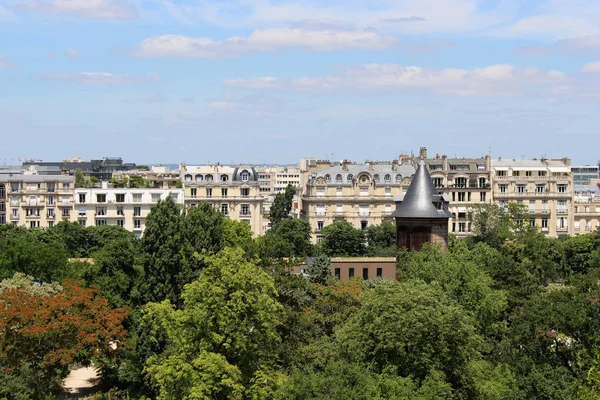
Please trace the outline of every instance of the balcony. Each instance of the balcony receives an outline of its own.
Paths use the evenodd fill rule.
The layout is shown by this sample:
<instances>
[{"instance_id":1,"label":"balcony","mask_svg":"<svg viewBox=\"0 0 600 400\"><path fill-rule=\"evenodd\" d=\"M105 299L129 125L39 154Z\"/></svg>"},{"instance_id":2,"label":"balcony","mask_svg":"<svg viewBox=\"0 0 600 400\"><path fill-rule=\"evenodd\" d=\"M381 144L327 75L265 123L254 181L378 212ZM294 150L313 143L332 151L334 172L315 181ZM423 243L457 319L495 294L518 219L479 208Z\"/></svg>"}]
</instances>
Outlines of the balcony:
<instances>
[{"instance_id":1,"label":"balcony","mask_svg":"<svg viewBox=\"0 0 600 400\"><path fill-rule=\"evenodd\" d=\"M560 208L556 210L557 214L568 214L568 209Z\"/></svg>"},{"instance_id":2,"label":"balcony","mask_svg":"<svg viewBox=\"0 0 600 400\"><path fill-rule=\"evenodd\" d=\"M56 217L56 215L54 214L50 215L47 215L47 219L49 219L54 220Z\"/></svg>"},{"instance_id":3,"label":"balcony","mask_svg":"<svg viewBox=\"0 0 600 400\"><path fill-rule=\"evenodd\" d=\"M495 180L512 181L510 180L519 181L547 181L551 179L549 178L556 178L553 180L558 180L558 177L546 176L500 176L496 175L494 178ZM569 178L567 177L563 177L567 179Z\"/></svg>"},{"instance_id":4,"label":"balcony","mask_svg":"<svg viewBox=\"0 0 600 400\"><path fill-rule=\"evenodd\" d=\"M247 211L249 212L240 212L240 216L243 217L251 217L251 212Z\"/></svg>"},{"instance_id":5,"label":"balcony","mask_svg":"<svg viewBox=\"0 0 600 400\"><path fill-rule=\"evenodd\" d=\"M557 227L557 232L566 232L568 231L568 227L566 226L562 226L564 227Z\"/></svg>"},{"instance_id":6,"label":"balcony","mask_svg":"<svg viewBox=\"0 0 600 400\"><path fill-rule=\"evenodd\" d=\"M66 206L71 206L73 203L74 202L70 199L65 199L61 200L61 205Z\"/></svg>"},{"instance_id":7,"label":"balcony","mask_svg":"<svg viewBox=\"0 0 600 400\"><path fill-rule=\"evenodd\" d=\"M541 230L541 232L549 232L549 228L547 227L542 227Z\"/></svg>"},{"instance_id":8,"label":"balcony","mask_svg":"<svg viewBox=\"0 0 600 400\"><path fill-rule=\"evenodd\" d=\"M29 214L31 215L26 215L26 219L36 219L40 218L40 214Z\"/></svg>"},{"instance_id":9,"label":"balcony","mask_svg":"<svg viewBox=\"0 0 600 400\"><path fill-rule=\"evenodd\" d=\"M499 192L497 191L493 193L495 197L571 197L573 193L569 192L539 192L535 191L527 192Z\"/></svg>"}]
</instances>

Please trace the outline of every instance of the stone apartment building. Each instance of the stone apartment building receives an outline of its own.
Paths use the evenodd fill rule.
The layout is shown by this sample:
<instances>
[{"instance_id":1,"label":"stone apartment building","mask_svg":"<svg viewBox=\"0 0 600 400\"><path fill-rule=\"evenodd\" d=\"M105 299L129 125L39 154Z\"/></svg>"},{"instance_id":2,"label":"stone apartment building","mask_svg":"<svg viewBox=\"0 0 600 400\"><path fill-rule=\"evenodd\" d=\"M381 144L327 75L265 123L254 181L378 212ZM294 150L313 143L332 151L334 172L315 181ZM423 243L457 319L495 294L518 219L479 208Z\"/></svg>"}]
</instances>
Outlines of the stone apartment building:
<instances>
[{"instance_id":1,"label":"stone apartment building","mask_svg":"<svg viewBox=\"0 0 600 400\"><path fill-rule=\"evenodd\" d=\"M596 180L591 182L597 184L585 185L576 185L575 188L573 201L574 203L574 216L573 235L595 232L600 226L600 181Z\"/></svg>"},{"instance_id":2,"label":"stone apartment building","mask_svg":"<svg viewBox=\"0 0 600 400\"><path fill-rule=\"evenodd\" d=\"M403 164L396 162L378 162L368 161L363 164L354 164L346 161L339 163L317 162L307 181L302 198L302 204L301 217L308 221L313 229L313 242L317 242L324 227L338 221L347 221L357 228L365 230L368 226L380 224L384 220L393 221L391 215L395 208L394 203L394 196L402 195L410 183L411 177L415 172L414 166L409 163Z\"/></svg>"},{"instance_id":3,"label":"stone apartment building","mask_svg":"<svg viewBox=\"0 0 600 400\"><path fill-rule=\"evenodd\" d=\"M573 212L573 177L569 167L571 161L567 158L558 160L540 159L527 160L523 159L503 159L491 160L492 166L492 183L493 199L501 206L513 202L525 205L529 213L529 224L539 227L541 232L553 237L564 234L569 235L573 234L574 217Z\"/></svg>"},{"instance_id":4,"label":"stone apartment building","mask_svg":"<svg viewBox=\"0 0 600 400\"><path fill-rule=\"evenodd\" d=\"M0 174L0 223L9 223L15 226L23 226L31 228L42 227L50 227L62 220L71 220L74 205L73 200L74 177L60 175L56 176Z\"/></svg>"},{"instance_id":5,"label":"stone apartment building","mask_svg":"<svg viewBox=\"0 0 600 400\"><path fill-rule=\"evenodd\" d=\"M213 165L195 166L181 165L180 170L184 191L185 207L195 207L200 201L207 201L228 218L249 224L254 235L263 235L263 208L264 198L260 193L259 175L253 166L247 165L239 165L234 167L215 164Z\"/></svg>"},{"instance_id":6,"label":"stone apartment building","mask_svg":"<svg viewBox=\"0 0 600 400\"><path fill-rule=\"evenodd\" d=\"M421 148L420 155L428 168L433 183L439 193L446 194L449 201L449 211L454 215L449 221L448 231L460 237L465 237L471 233L470 215L473 207L479 205L492 203L491 174L491 160L489 156L478 158L449 158L445 155L437 155L433 158L427 158L427 148Z\"/></svg>"}]
</instances>

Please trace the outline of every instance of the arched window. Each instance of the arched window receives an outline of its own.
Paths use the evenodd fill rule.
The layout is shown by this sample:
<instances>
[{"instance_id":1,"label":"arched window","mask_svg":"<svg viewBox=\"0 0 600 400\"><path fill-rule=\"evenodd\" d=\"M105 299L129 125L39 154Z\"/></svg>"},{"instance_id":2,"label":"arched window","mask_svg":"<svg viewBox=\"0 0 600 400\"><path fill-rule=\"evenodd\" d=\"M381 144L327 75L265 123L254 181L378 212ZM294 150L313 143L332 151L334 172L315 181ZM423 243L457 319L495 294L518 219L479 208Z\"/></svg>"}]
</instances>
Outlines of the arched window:
<instances>
[{"instance_id":1,"label":"arched window","mask_svg":"<svg viewBox=\"0 0 600 400\"><path fill-rule=\"evenodd\" d=\"M186 174L184 178L185 182L192 182L192 175L190 174Z\"/></svg>"},{"instance_id":2,"label":"arched window","mask_svg":"<svg viewBox=\"0 0 600 400\"><path fill-rule=\"evenodd\" d=\"M199 174L200 175L196 175L195 177L196 183L199 183L203 181L203 176Z\"/></svg>"},{"instance_id":3,"label":"arched window","mask_svg":"<svg viewBox=\"0 0 600 400\"><path fill-rule=\"evenodd\" d=\"M224 182L228 181L228 176L224 174L222 175L221 176L221 181Z\"/></svg>"},{"instance_id":4,"label":"arched window","mask_svg":"<svg viewBox=\"0 0 600 400\"><path fill-rule=\"evenodd\" d=\"M348 174L347 176L347 180L348 182L352 182L353 178L353 175L352 174Z\"/></svg>"},{"instance_id":5,"label":"arched window","mask_svg":"<svg viewBox=\"0 0 600 400\"><path fill-rule=\"evenodd\" d=\"M385 182L390 182L391 180L391 178L390 174L386 174L384 177Z\"/></svg>"},{"instance_id":6,"label":"arched window","mask_svg":"<svg viewBox=\"0 0 600 400\"><path fill-rule=\"evenodd\" d=\"M375 182L379 182L380 178L378 174L375 174L374 176L374 180Z\"/></svg>"},{"instance_id":7,"label":"arched window","mask_svg":"<svg viewBox=\"0 0 600 400\"><path fill-rule=\"evenodd\" d=\"M250 177L249 171L245 170L241 172L241 179L244 183L245 182L249 181Z\"/></svg>"},{"instance_id":8,"label":"arched window","mask_svg":"<svg viewBox=\"0 0 600 400\"><path fill-rule=\"evenodd\" d=\"M325 180L326 182L330 182L331 180L331 176L328 174L325 175Z\"/></svg>"},{"instance_id":9,"label":"arched window","mask_svg":"<svg viewBox=\"0 0 600 400\"><path fill-rule=\"evenodd\" d=\"M205 176L205 180L208 182L212 182L213 180L213 175L209 174Z\"/></svg>"},{"instance_id":10,"label":"arched window","mask_svg":"<svg viewBox=\"0 0 600 400\"><path fill-rule=\"evenodd\" d=\"M401 174L397 174L395 178L396 183L401 183L402 181L402 176Z\"/></svg>"},{"instance_id":11,"label":"arched window","mask_svg":"<svg viewBox=\"0 0 600 400\"><path fill-rule=\"evenodd\" d=\"M342 176L341 174L337 174L336 177L336 181L337 183L341 183L342 181Z\"/></svg>"},{"instance_id":12,"label":"arched window","mask_svg":"<svg viewBox=\"0 0 600 400\"><path fill-rule=\"evenodd\" d=\"M361 183L367 183L368 181L368 177L366 175L362 175L360 178Z\"/></svg>"}]
</instances>

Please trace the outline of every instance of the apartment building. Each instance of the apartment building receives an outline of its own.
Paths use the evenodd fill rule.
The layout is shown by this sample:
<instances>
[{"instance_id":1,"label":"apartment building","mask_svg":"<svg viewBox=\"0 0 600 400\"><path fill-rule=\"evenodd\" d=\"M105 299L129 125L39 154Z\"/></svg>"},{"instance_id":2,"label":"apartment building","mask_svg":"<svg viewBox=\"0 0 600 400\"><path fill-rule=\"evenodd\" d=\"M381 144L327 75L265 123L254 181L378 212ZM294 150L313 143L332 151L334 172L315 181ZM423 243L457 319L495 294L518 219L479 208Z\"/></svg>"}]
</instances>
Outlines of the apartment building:
<instances>
[{"instance_id":1,"label":"apartment building","mask_svg":"<svg viewBox=\"0 0 600 400\"><path fill-rule=\"evenodd\" d=\"M445 155L427 158L427 148L421 148L420 155L428 168L433 183L439 193L446 194L449 201L449 211L455 216L449 220L449 232L461 237L465 237L471 233L471 223L470 214L474 206L492 203L491 174L491 160L489 156L478 158L449 158Z\"/></svg>"},{"instance_id":2,"label":"apartment building","mask_svg":"<svg viewBox=\"0 0 600 400\"><path fill-rule=\"evenodd\" d=\"M182 188L182 184L179 169L172 170L167 166L157 165L155 166L151 166L149 170L143 170L137 169L126 171L118 171L113 173L111 180L113 182L119 182L130 187L141 184L145 187L168 189L171 188Z\"/></svg>"},{"instance_id":3,"label":"apartment building","mask_svg":"<svg viewBox=\"0 0 600 400\"><path fill-rule=\"evenodd\" d=\"M600 188L598 183L597 184L585 185L576 185L574 191L574 196L573 200L574 204L574 220L573 233L575 235L594 232L600 227ZM597 180L594 182L600 182Z\"/></svg>"},{"instance_id":4,"label":"apartment building","mask_svg":"<svg viewBox=\"0 0 600 400\"><path fill-rule=\"evenodd\" d=\"M77 221L83 226L89 226L116 225L134 233L138 237L142 236L146 223L146 219L152 208L159 200L165 200L169 195L178 204L183 207L184 201L183 189L173 188L116 188L104 182L101 188L78 188L74 190L74 201L75 205L73 219Z\"/></svg>"},{"instance_id":5,"label":"apartment building","mask_svg":"<svg viewBox=\"0 0 600 400\"><path fill-rule=\"evenodd\" d=\"M42 227L51 227L58 221L64 220L71 221L73 206L73 199L74 177L70 176L52 176L0 174L0 223L9 223L15 226L23 226L31 228Z\"/></svg>"},{"instance_id":6,"label":"apartment building","mask_svg":"<svg viewBox=\"0 0 600 400\"><path fill-rule=\"evenodd\" d=\"M263 235L263 204L265 199L261 196L259 180L259 174L251 165L239 165L235 167L218 165L190 166L182 164L180 168L180 172L183 183L185 202L186 207L192 207L203 201L207 201L227 217L237 221L248 223L254 235Z\"/></svg>"},{"instance_id":7,"label":"apartment building","mask_svg":"<svg viewBox=\"0 0 600 400\"><path fill-rule=\"evenodd\" d=\"M573 176L573 182L575 186L584 185L589 185L593 183L591 182L600 179L600 166L596 165L587 165L585 166L571 166L570 169Z\"/></svg>"},{"instance_id":8,"label":"apartment building","mask_svg":"<svg viewBox=\"0 0 600 400\"><path fill-rule=\"evenodd\" d=\"M269 214L270 208L277 194L283 192L289 184L296 188L297 194L294 203L293 212L297 213L299 210L299 203L300 195L303 189L306 175L302 173L299 166L257 166L256 170L258 174L259 186L260 193L265 200L263 205L264 213Z\"/></svg>"},{"instance_id":9,"label":"apartment building","mask_svg":"<svg viewBox=\"0 0 600 400\"><path fill-rule=\"evenodd\" d=\"M565 234L573 234L573 192L574 188L569 159L551 160L543 158L539 160L509 159L492 160L493 199L501 206L513 202L525 205L529 212L529 221L531 225L539 227L542 232L552 237Z\"/></svg>"},{"instance_id":10,"label":"apartment building","mask_svg":"<svg viewBox=\"0 0 600 400\"><path fill-rule=\"evenodd\" d=\"M394 196L402 195L409 184L415 169L410 163L402 164L396 161L392 162L375 162L369 161L364 164L354 164L347 161L331 165L327 168L319 168L309 176L302 198L302 204L301 217L307 220L313 229L313 242L317 242L324 227L338 221L346 221L359 229L365 229L369 226L379 224L384 220L392 221L391 213L395 210L394 201Z\"/></svg>"}]
</instances>

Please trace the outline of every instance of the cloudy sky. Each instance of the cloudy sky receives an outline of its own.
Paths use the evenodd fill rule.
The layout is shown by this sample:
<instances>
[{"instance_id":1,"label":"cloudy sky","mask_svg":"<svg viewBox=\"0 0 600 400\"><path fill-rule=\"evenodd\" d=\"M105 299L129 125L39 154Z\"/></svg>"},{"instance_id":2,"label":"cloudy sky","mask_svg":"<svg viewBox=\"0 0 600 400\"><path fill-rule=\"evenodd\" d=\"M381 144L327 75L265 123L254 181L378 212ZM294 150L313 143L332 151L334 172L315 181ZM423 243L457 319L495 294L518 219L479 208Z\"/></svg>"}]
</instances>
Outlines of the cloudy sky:
<instances>
[{"instance_id":1,"label":"cloudy sky","mask_svg":"<svg viewBox=\"0 0 600 400\"><path fill-rule=\"evenodd\" d=\"M0 0L0 166L6 158L36 158L52 160L75 156L86 157L119 156L135 162L214 162L293 163L305 156L385 160L427 145L430 152L455 156L480 156L491 151L492 157L571 157L576 164L595 163L600 155L600 2L589 0L271 0Z\"/></svg>"}]
</instances>

